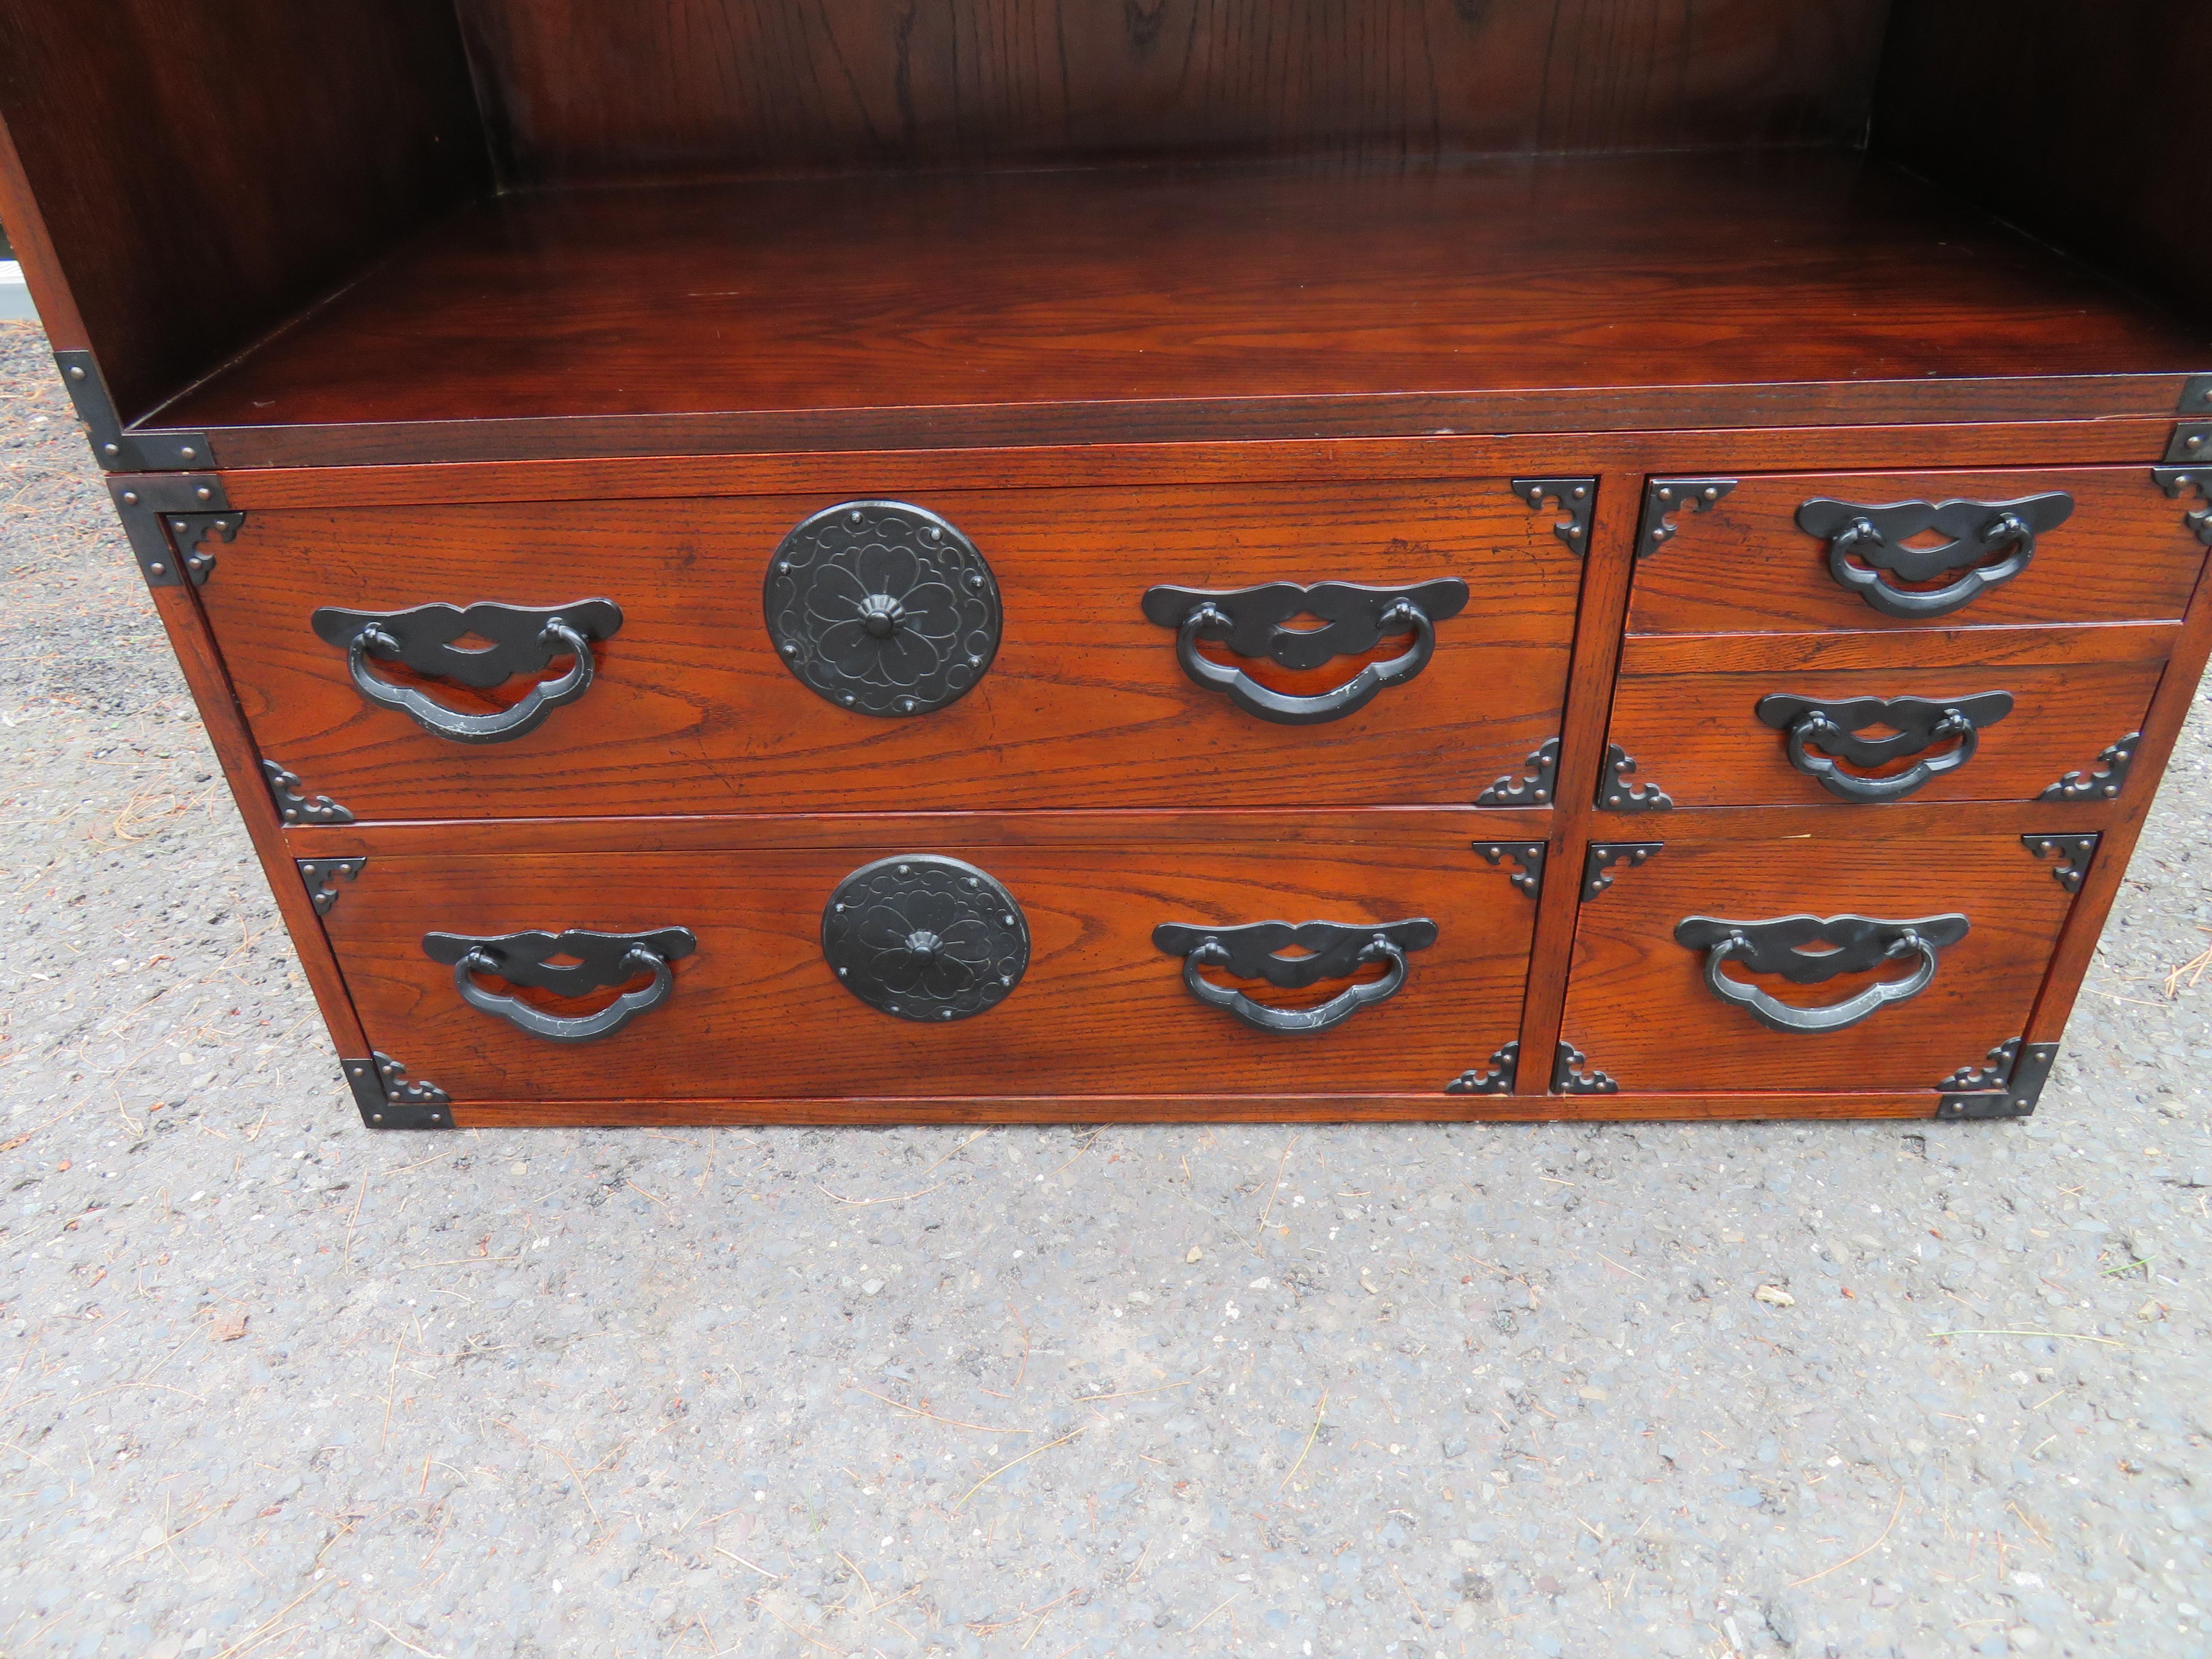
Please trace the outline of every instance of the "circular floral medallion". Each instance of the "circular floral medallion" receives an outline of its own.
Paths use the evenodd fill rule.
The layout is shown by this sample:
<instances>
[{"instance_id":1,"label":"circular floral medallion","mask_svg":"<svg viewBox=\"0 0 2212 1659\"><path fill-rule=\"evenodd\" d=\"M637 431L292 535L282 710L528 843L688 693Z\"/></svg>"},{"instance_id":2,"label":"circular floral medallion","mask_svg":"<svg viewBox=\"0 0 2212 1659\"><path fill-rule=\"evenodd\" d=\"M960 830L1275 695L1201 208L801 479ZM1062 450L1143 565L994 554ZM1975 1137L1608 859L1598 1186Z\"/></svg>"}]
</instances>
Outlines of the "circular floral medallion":
<instances>
[{"instance_id":1,"label":"circular floral medallion","mask_svg":"<svg viewBox=\"0 0 2212 1659\"><path fill-rule=\"evenodd\" d=\"M804 683L823 697L858 713L893 717L923 714L946 706L973 687L987 670L1000 641L1002 617L996 581L983 556L954 526L925 509L896 501L848 501L811 515L787 534L771 559L763 592L768 626L781 660Z\"/></svg>"},{"instance_id":2,"label":"circular floral medallion","mask_svg":"<svg viewBox=\"0 0 2212 1659\"><path fill-rule=\"evenodd\" d=\"M854 872L838 884L823 914L823 952L842 985L865 1003L901 1018L935 1024L969 1017L997 1006L1018 984L1028 963L1029 939L1024 915L1009 892L988 873L960 860L933 855L904 855L878 860Z\"/></svg>"}]
</instances>

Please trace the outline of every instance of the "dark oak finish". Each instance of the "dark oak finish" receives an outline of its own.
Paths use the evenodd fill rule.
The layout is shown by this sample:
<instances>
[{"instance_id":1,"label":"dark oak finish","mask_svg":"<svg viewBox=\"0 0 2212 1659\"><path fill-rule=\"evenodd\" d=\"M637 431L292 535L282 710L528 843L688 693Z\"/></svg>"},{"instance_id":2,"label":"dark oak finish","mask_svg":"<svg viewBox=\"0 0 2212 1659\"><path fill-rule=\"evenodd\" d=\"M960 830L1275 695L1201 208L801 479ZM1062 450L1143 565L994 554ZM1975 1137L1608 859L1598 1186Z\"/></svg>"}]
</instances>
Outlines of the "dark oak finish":
<instances>
[{"instance_id":1,"label":"dark oak finish","mask_svg":"<svg viewBox=\"0 0 2212 1659\"><path fill-rule=\"evenodd\" d=\"M903 1082L915 1096L1133 1092L1437 1092L1515 1034L1534 905L1463 842L1417 834L1424 813L1364 814L1332 843L1254 847L1220 842L1199 859L1126 839L1105 847L999 845L982 824L962 836L880 841L865 852L760 849L740 860L610 850L592 855L417 856L376 853L324 920L370 1041L462 1101L860 1095ZM841 878L862 862L901 853L939 853L978 865L1004 884L1023 908L1033 944L1027 975L1000 1006L955 1024L918 1025L873 1011L838 984L820 949L821 909ZM1200 1003L1182 985L1182 962L1154 948L1150 934L1158 922L1393 921L1421 915L1436 921L1437 942L1410 955L1411 975L1401 993L1315 1036L1265 1035ZM534 928L625 931L674 925L695 931L698 951L676 963L674 994L613 1038L568 1047L536 1040L467 1006L419 945L425 931L494 935Z\"/></svg>"},{"instance_id":2,"label":"dark oak finish","mask_svg":"<svg viewBox=\"0 0 2212 1659\"><path fill-rule=\"evenodd\" d=\"M446 0L12 0L0 9L0 106L68 289L124 420L135 418L368 266L400 238L484 188L489 171L454 18Z\"/></svg>"},{"instance_id":3,"label":"dark oak finish","mask_svg":"<svg viewBox=\"0 0 2212 1659\"><path fill-rule=\"evenodd\" d=\"M1765 156L1583 157L1409 168L1189 168L744 183L514 195L472 208L410 245L352 288L161 412L163 422L212 429L224 465L278 459L240 428L343 424L325 454L422 459L447 437L440 423L724 415L722 448L772 430L811 448L1051 439L1072 418L1080 436L1247 436L1290 419L1314 432L1335 399L1413 395L1428 429L1509 429L1532 418L1548 427L1768 424L1789 417L1771 389L1820 383L1820 422L2036 413L2007 403L2048 396L2052 414L2170 411L2179 382L2100 383L2112 374L2178 377L2212 360L2212 342L1941 194L1855 159L1795 154ZM1382 410L1334 410L1368 428ZM1978 384L2027 376L2033 389Z\"/></svg>"},{"instance_id":4,"label":"dark oak finish","mask_svg":"<svg viewBox=\"0 0 2212 1659\"><path fill-rule=\"evenodd\" d=\"M1701 813L1633 820L1635 833L1616 838L1663 842L1663 850L1581 907L1562 1035L1628 1091L1935 1090L1941 1079L2024 1031L2072 896L2021 845L2021 834L2048 828L2033 807L2019 808L2010 833L1931 833L1906 838L1846 814L1801 813L1796 830L1752 835ZM1704 956L1675 942L1676 923L1693 915L1752 921L1803 914L1911 919L1956 913L1971 919L1966 937L1939 952L1936 976L1925 991L1842 1031L1811 1035L1777 1032L1713 995L1704 982ZM1800 1007L1838 1004L1877 980L1903 980L1911 964L1893 964L1869 974L1842 975L1823 986L1797 987L1774 976L1752 979L1775 999Z\"/></svg>"},{"instance_id":5,"label":"dark oak finish","mask_svg":"<svg viewBox=\"0 0 2212 1659\"><path fill-rule=\"evenodd\" d=\"M1777 693L1831 700L1911 696L1937 702L2001 690L2013 694L2012 711L1978 732L1976 754L1963 767L1936 775L1909 798L1917 800L2027 800L2140 726L2179 629L2172 624L2136 624L2071 629L1977 629L1867 634L1638 636L1626 643L1607 736L1638 760L1638 779L1658 785L1682 808L1790 803L1867 810L1863 804L1846 801L1790 763L1786 731L1761 722L1755 712L1762 697ZM1844 764L1848 776L1890 777L1959 746L1948 739L1919 754L1871 767Z\"/></svg>"},{"instance_id":6,"label":"dark oak finish","mask_svg":"<svg viewBox=\"0 0 2212 1659\"><path fill-rule=\"evenodd\" d=\"M907 497L958 526L992 563L1006 608L1003 642L976 687L949 707L909 718L873 718L830 703L785 669L763 623L760 583L787 529L838 497L779 495L415 509L253 510L202 594L260 749L364 819L1135 805L1464 805L1559 731L1581 562L1552 533L1558 511L1534 512L1498 477L1437 487L1273 484L1265 489L914 490ZM1464 614L1437 624L1435 656L1421 673L1344 719L1312 726L1274 726L1193 684L1177 665L1175 633L1148 622L1138 605L1154 583L1225 589L1280 580L1407 585L1443 577L1464 579L1478 598ZM495 744L458 745L362 698L344 657L308 626L317 605L374 611L487 599L539 608L600 595L623 608L621 632L596 648L596 683L526 736ZM1278 689L1309 696L1351 677L1349 660L1300 676L1255 663L1250 672ZM520 680L494 696L442 684L433 694L449 707L476 713L520 697Z\"/></svg>"},{"instance_id":7,"label":"dark oak finish","mask_svg":"<svg viewBox=\"0 0 2212 1659\"><path fill-rule=\"evenodd\" d=\"M1951 629L2021 624L2179 619L2206 560L2206 549L2185 525L2183 507L2155 485L2149 468L1772 476L1745 478L1714 507L1678 514L1674 537L1638 563L1627 623L1630 634L1707 634ZM1865 505L1953 499L1997 503L2060 490L2075 498L2072 517L2039 537L2033 561L2023 572L1932 622L1895 618L1872 608L1830 574L1828 543L1798 527L1796 516L1805 501L1824 498Z\"/></svg>"},{"instance_id":8,"label":"dark oak finish","mask_svg":"<svg viewBox=\"0 0 2212 1659\"><path fill-rule=\"evenodd\" d=\"M1883 0L1800 0L1778 19L1760 0L1613 0L1605 4L1486 6L1459 0L1131 1L1127 3L1007 3L1007 0L838 0L802 5L792 0L461 0L503 174L525 184L773 170L1030 164L1083 156L1297 150L1395 157L1470 150L1567 151L1855 142L1863 129L1886 7Z\"/></svg>"}]
</instances>

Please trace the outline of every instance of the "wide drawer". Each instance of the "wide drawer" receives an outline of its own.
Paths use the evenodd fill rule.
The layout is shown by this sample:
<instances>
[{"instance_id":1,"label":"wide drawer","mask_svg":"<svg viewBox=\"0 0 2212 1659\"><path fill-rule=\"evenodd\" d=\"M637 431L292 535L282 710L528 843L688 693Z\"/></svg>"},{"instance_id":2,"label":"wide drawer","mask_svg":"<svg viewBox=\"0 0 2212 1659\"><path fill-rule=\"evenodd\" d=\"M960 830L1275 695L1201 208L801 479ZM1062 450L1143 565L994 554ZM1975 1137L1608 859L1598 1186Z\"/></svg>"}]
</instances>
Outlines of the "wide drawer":
<instances>
[{"instance_id":1,"label":"wide drawer","mask_svg":"<svg viewBox=\"0 0 2212 1659\"><path fill-rule=\"evenodd\" d=\"M456 855L373 850L352 873L323 866L328 935L371 1045L459 1102L729 1098L1414 1093L1437 1096L1516 1037L1535 909L1531 848L1470 844L1488 816L1467 810L1342 815L1358 822L1289 832L1242 818L1170 840L1148 838L1142 823L1040 846L1048 827L966 820L930 835L913 819L836 844L659 852L507 852ZM1268 921L1293 924L1296 935L1234 931Z\"/></svg>"},{"instance_id":2,"label":"wide drawer","mask_svg":"<svg viewBox=\"0 0 2212 1659\"><path fill-rule=\"evenodd\" d=\"M1556 496L1538 508L1498 478L1442 486L1389 483L920 491L901 503L791 495L250 511L200 594L255 738L267 761L361 820L748 811L1268 805L1467 804L1558 733L1581 564ZM584 639L591 670L582 684L557 623ZM505 656L466 655L489 632L500 633Z\"/></svg>"},{"instance_id":3,"label":"wide drawer","mask_svg":"<svg viewBox=\"0 0 2212 1659\"><path fill-rule=\"evenodd\" d=\"M1899 633L1636 637L1625 643L1608 738L1635 765L1632 782L1664 793L1677 806L1789 804L1869 805L1902 800L2089 799L2117 795L2128 770L2106 751L2131 751L2179 629L2169 623L2069 629L1964 629Z\"/></svg>"},{"instance_id":4,"label":"wide drawer","mask_svg":"<svg viewBox=\"0 0 2212 1659\"><path fill-rule=\"evenodd\" d=\"M1631 634L1789 632L2179 619L2207 556L2186 520L2189 504L2172 499L2148 466L1945 472L1775 475L1726 479L1656 479L1650 487L1629 615Z\"/></svg>"},{"instance_id":5,"label":"wide drawer","mask_svg":"<svg viewBox=\"0 0 2212 1659\"><path fill-rule=\"evenodd\" d=\"M2075 888L2094 854L2094 836L2039 836L2033 812L2023 812L2017 831L1873 837L1863 820L1831 813L1807 814L1787 831L1750 836L1686 818L1667 822L1643 844L1597 850L1589 867L1613 878L1580 907L1561 1036L1627 1092L1885 1091L1996 1085L1949 1080L1985 1063L1993 1048L2021 1037Z\"/></svg>"}]
</instances>

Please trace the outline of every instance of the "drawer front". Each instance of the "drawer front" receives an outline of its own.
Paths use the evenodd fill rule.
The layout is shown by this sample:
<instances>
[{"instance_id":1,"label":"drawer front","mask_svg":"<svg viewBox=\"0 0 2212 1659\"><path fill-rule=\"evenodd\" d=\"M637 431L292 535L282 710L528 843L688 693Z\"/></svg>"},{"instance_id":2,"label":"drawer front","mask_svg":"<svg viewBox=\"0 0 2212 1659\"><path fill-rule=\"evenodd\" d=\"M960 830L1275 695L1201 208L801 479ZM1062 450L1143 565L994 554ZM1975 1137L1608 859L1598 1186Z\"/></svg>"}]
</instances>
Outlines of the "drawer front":
<instances>
[{"instance_id":1,"label":"drawer front","mask_svg":"<svg viewBox=\"0 0 2212 1659\"><path fill-rule=\"evenodd\" d=\"M697 853L437 857L371 854L356 876L334 878L325 925L371 1044L459 1101L1163 1094L1435 1094L1516 1036L1535 906L1513 856L1492 864L1468 844L1481 814L1390 813L1389 824L1280 842L1148 843L1141 839L1054 846L1005 844L983 830L918 843L908 826L879 846ZM1280 939L1224 931L1268 921L1334 924ZM556 963L533 987L532 963L556 951L580 964L565 986ZM1301 950L1328 959L1307 973L1293 959ZM488 942L471 966L467 941Z\"/></svg>"},{"instance_id":2,"label":"drawer front","mask_svg":"<svg viewBox=\"0 0 2212 1659\"><path fill-rule=\"evenodd\" d=\"M1960 472L1765 476L1737 479L1708 506L1661 513L1659 501L1648 504L1629 617L1630 633L1761 633L2179 619L2205 561L2206 550L2148 466Z\"/></svg>"},{"instance_id":3,"label":"drawer front","mask_svg":"<svg viewBox=\"0 0 2212 1659\"><path fill-rule=\"evenodd\" d=\"M2169 623L2062 629L1943 629L1907 633L1641 637L1626 642L1608 738L1637 763L1633 781L1661 790L1680 807L1793 804L1867 806L1901 800L2035 800L2073 773L2109 771L2100 755L2139 732L2178 629Z\"/></svg>"},{"instance_id":4,"label":"drawer front","mask_svg":"<svg viewBox=\"0 0 2212 1659\"><path fill-rule=\"evenodd\" d=\"M1920 835L1905 842L1869 840L1825 812L1788 836L1733 837L1674 820L1641 864L1619 863L1612 883L1581 907L1561 1036L1628 1092L1889 1091L1937 1088L1960 1069L1982 1065L1992 1048L2021 1036L2072 897L2066 852L2077 876L2094 854L2078 836L2043 854L2022 843L2034 820L2024 812L2020 834ZM1781 923L1800 916L1827 921L1824 944ZM1742 930L1747 945L1715 955L1721 922ZM1902 939L1910 922L1920 942Z\"/></svg>"},{"instance_id":5,"label":"drawer front","mask_svg":"<svg viewBox=\"0 0 2212 1659\"><path fill-rule=\"evenodd\" d=\"M791 557L778 556L787 533L839 502L799 495L401 508L252 511L201 595L263 755L362 820L797 811L1467 803L1558 732L1581 562L1559 536L1557 502L1535 511L1502 479L1443 487L1380 484L927 492L898 514L841 542L838 520ZM438 632L414 608L514 607L444 620L444 631L505 629L514 672L445 653L436 636L410 657L356 630ZM579 690L571 652L547 643L554 620L589 635L590 679ZM1353 585L1386 593L1295 596L1243 591L1281 583ZM1341 623L1314 637L1310 618L1272 625L1310 605ZM1227 626L1176 623L1205 603L1224 613ZM1221 599L1147 593L1168 587L1231 594Z\"/></svg>"}]
</instances>

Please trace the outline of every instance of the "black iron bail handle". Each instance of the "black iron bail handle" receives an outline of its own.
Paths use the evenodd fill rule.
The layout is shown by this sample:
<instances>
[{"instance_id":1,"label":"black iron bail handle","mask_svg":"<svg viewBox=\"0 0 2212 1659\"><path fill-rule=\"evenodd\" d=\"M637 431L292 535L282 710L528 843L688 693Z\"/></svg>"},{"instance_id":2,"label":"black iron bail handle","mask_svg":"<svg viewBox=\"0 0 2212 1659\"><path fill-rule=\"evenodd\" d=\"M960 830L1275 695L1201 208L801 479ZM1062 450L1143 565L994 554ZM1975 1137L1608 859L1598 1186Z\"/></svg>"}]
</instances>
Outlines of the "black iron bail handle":
<instances>
[{"instance_id":1,"label":"black iron bail handle","mask_svg":"<svg viewBox=\"0 0 2212 1659\"><path fill-rule=\"evenodd\" d=\"M1989 589L2020 576L2034 558L2039 532L2056 528L2071 515L2075 503L2067 493L2057 492L2010 502L1908 502L1875 507L1820 498L1805 502L1796 516L1801 528L1828 543L1828 566L1833 580L1881 614L1902 620L1926 620L1960 609ZM1893 574L1907 581L1928 580L1960 566L1968 566L1956 580L1934 590L1898 586L1887 578ZM1916 549L1905 544L1906 538L1929 529L1954 538L1938 548ZM2009 550L1993 562L1976 563L2001 549Z\"/></svg>"},{"instance_id":2,"label":"black iron bail handle","mask_svg":"<svg viewBox=\"0 0 2212 1659\"><path fill-rule=\"evenodd\" d=\"M1875 984L1844 1001L1821 1007L1800 1007L1780 1001L1754 985L1729 978L1722 970L1728 961L1753 955L1756 948L1747 933L1736 930L1706 950L1704 976L1710 991L1723 1000L1742 1007L1771 1029L1790 1034L1810 1035L1839 1031L1862 1022L1886 1007L1916 997L1933 982L1937 969L1936 946L1915 929L1906 927L1884 948L1882 957L1892 960L1917 957L1917 967L1906 979Z\"/></svg>"},{"instance_id":3,"label":"black iron bail handle","mask_svg":"<svg viewBox=\"0 0 2212 1659\"><path fill-rule=\"evenodd\" d=\"M505 1020L530 1035L556 1042L580 1043L604 1038L619 1032L637 1017L665 1004L673 988L673 975L667 958L641 942L631 946L620 960L618 971L623 979L642 972L651 975L650 983L638 990L624 992L611 1005L587 1016L560 1016L542 1010L512 995L487 991L475 981L477 973L502 977L506 970L499 958L483 946L471 950L453 963L453 979L458 992L470 1006Z\"/></svg>"},{"instance_id":4,"label":"black iron bail handle","mask_svg":"<svg viewBox=\"0 0 2212 1659\"><path fill-rule=\"evenodd\" d=\"M373 673L368 664L372 654L395 659L402 655L401 644L373 622L363 628L349 643L348 659L350 677L365 700L404 713L432 734L457 743L482 744L509 740L535 729L553 709L577 700L592 686L596 665L586 636L558 616L550 618L537 636L550 658L568 653L574 659L568 671L553 680L537 683L520 702L496 714L471 714L449 709L415 688L396 685Z\"/></svg>"},{"instance_id":5,"label":"black iron bail handle","mask_svg":"<svg viewBox=\"0 0 2212 1659\"><path fill-rule=\"evenodd\" d=\"M1230 952L1217 939L1206 939L1186 957L1183 977L1187 988L1200 1001L1231 1013L1243 1024L1264 1031L1296 1034L1322 1032L1344 1022L1362 1009L1389 999L1403 988L1409 972L1406 952L1387 938L1378 933L1358 952L1357 963L1388 963L1384 977L1370 982L1353 984L1322 1005L1307 1009L1279 1009L1256 1001L1235 988L1216 986L1200 975L1202 966L1229 966Z\"/></svg>"},{"instance_id":6,"label":"black iron bail handle","mask_svg":"<svg viewBox=\"0 0 2212 1659\"><path fill-rule=\"evenodd\" d=\"M1897 800L1911 795L1940 775L1959 769L1973 758L1978 746L1978 729L1968 713L1952 706L1929 730L1930 745L1956 738L1958 747L1923 759L1904 772L1885 776L1864 776L1844 772L1832 755L1810 753L1813 748L1832 749L1844 743L1850 735L1822 710L1809 710L1790 727L1787 748L1790 763L1799 773L1816 780L1832 794L1857 805Z\"/></svg>"},{"instance_id":7,"label":"black iron bail handle","mask_svg":"<svg viewBox=\"0 0 2212 1659\"><path fill-rule=\"evenodd\" d=\"M1178 660L1187 676L1198 684L1225 691L1233 704L1266 721L1287 725L1318 724L1344 718L1361 709L1384 689L1413 678L1430 663L1435 647L1434 627L1422 608L1409 599L1400 599L1385 608L1376 618L1379 632L1412 629L1415 638L1407 650L1395 658L1365 665L1341 686L1316 696L1296 696L1273 691L1237 666L1212 662L1196 650L1197 641L1208 632L1226 633L1235 626L1231 618L1211 602L1199 605L1185 618L1177 634Z\"/></svg>"}]
</instances>

